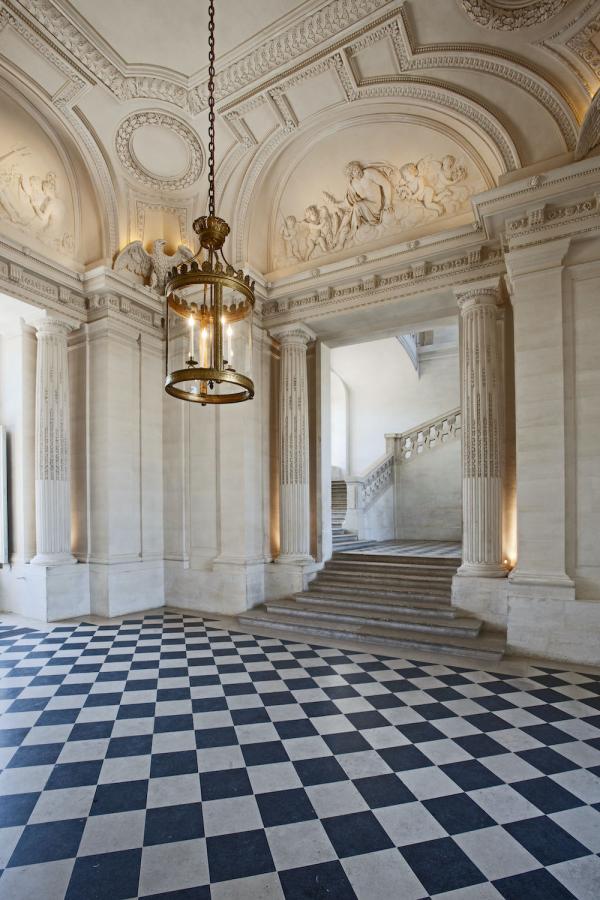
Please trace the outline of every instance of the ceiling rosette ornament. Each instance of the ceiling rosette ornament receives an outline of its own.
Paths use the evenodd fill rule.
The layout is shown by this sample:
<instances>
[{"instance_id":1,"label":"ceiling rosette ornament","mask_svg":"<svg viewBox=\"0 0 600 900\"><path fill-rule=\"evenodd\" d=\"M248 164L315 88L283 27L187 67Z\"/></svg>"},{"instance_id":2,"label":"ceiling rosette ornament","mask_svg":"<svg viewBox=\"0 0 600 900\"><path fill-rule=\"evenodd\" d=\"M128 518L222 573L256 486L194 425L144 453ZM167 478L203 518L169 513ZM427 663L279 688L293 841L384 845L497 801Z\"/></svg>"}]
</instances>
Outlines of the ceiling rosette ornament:
<instances>
[{"instance_id":1,"label":"ceiling rosette ornament","mask_svg":"<svg viewBox=\"0 0 600 900\"><path fill-rule=\"evenodd\" d=\"M116 134L115 145L118 157L125 170L138 181L161 191L171 191L184 189L195 183L201 175L204 165L204 153L200 140L191 127L178 118L168 113L150 110L131 114L121 123ZM176 167L176 171L163 172L164 158ZM165 152L162 156L155 151L162 146Z\"/></svg>"},{"instance_id":2,"label":"ceiling rosette ornament","mask_svg":"<svg viewBox=\"0 0 600 900\"><path fill-rule=\"evenodd\" d=\"M510 31L534 26L542 23L558 13L566 4L569 0L458 0L460 5L468 16L477 24L490 29Z\"/></svg>"}]
</instances>

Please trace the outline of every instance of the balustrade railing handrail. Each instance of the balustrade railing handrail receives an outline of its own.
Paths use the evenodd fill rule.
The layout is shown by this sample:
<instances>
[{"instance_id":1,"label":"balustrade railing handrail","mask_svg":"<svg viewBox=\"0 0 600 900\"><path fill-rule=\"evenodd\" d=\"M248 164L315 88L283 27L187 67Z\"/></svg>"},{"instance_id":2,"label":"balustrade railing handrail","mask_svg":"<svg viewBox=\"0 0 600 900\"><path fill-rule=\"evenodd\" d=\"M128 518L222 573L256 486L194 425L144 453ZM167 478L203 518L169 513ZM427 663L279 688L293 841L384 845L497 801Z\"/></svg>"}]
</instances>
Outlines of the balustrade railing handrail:
<instances>
[{"instance_id":1,"label":"balustrade railing handrail","mask_svg":"<svg viewBox=\"0 0 600 900\"><path fill-rule=\"evenodd\" d=\"M397 462L408 461L418 456L426 450L448 442L458 437L462 429L461 409L458 407L429 420L409 430L399 433L385 435L388 452L393 454Z\"/></svg>"},{"instance_id":2,"label":"balustrade railing handrail","mask_svg":"<svg viewBox=\"0 0 600 900\"><path fill-rule=\"evenodd\" d=\"M460 406L449 411L434 417L416 426L399 433L391 433L385 434L385 439L392 438L398 440L403 437L407 437L416 433L420 433L437 425L442 424L447 420L451 418L460 416L461 410Z\"/></svg>"}]
</instances>

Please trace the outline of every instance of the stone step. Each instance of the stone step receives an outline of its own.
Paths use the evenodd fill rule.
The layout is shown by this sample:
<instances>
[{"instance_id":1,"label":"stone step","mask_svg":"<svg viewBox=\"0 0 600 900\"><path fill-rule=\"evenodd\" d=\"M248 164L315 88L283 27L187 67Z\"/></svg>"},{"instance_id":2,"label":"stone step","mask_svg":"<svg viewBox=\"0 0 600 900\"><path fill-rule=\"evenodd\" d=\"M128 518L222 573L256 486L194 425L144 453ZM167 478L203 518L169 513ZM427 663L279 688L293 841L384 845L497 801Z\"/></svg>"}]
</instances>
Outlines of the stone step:
<instances>
[{"instance_id":1,"label":"stone step","mask_svg":"<svg viewBox=\"0 0 600 900\"><path fill-rule=\"evenodd\" d=\"M337 594L333 591L315 589L296 593L294 597L301 602L317 606L324 604L345 609L354 609L367 611L374 610L389 612L401 611L418 615L436 616L451 619L458 615L458 610L447 601L427 598L403 596L399 598L388 598L369 595L357 596L342 593Z\"/></svg>"},{"instance_id":2,"label":"stone step","mask_svg":"<svg viewBox=\"0 0 600 900\"><path fill-rule=\"evenodd\" d=\"M312 593L330 593L358 597L356 598L369 597L383 598L388 600L419 599L437 603L445 603L450 604L450 593L444 593L429 590L427 585L420 585L415 588L408 588L402 589L360 585L350 582L342 582L338 581L322 582L322 575L310 582L308 590Z\"/></svg>"},{"instance_id":3,"label":"stone step","mask_svg":"<svg viewBox=\"0 0 600 900\"><path fill-rule=\"evenodd\" d=\"M316 608L312 605L293 599L270 601L265 605L269 613L280 614L338 624L349 625L354 628L364 626L385 626L391 629L401 629L427 634L442 634L475 637L479 634L482 623L477 618L459 617L449 619L425 617L398 610L391 612L384 612L375 610L361 611L347 608L344 612L339 606L322 604Z\"/></svg>"},{"instance_id":4,"label":"stone step","mask_svg":"<svg viewBox=\"0 0 600 900\"><path fill-rule=\"evenodd\" d=\"M363 625L354 627L347 625L323 622L318 619L306 617L300 620L296 617L282 613L271 613L264 607L257 607L240 615L239 620L242 625L249 628L262 627L280 631L321 637L332 640L344 640L377 645L392 652L405 648L486 659L491 661L501 659L505 648L505 639L496 633L489 634L483 632L476 636L425 634L405 629L392 629L379 625Z\"/></svg>"},{"instance_id":5,"label":"stone step","mask_svg":"<svg viewBox=\"0 0 600 900\"><path fill-rule=\"evenodd\" d=\"M399 593L411 592L446 597L451 597L451 585L438 584L428 579L410 579L384 580L377 578L345 578L330 576L323 570L312 583L322 587L343 587L347 589L367 589L373 591Z\"/></svg>"},{"instance_id":6,"label":"stone step","mask_svg":"<svg viewBox=\"0 0 600 900\"><path fill-rule=\"evenodd\" d=\"M349 567L337 564L332 564L328 562L322 571L328 575L343 578L375 578L385 581L416 578L423 580L430 580L437 583L451 584L453 575L442 568L425 567L413 567L407 566L390 569L367 565L363 567Z\"/></svg>"},{"instance_id":7,"label":"stone step","mask_svg":"<svg viewBox=\"0 0 600 900\"><path fill-rule=\"evenodd\" d=\"M351 571L363 571L367 568L371 571L377 571L394 573L398 571L413 570L421 572L429 571L446 575L451 578L458 568L458 563L449 565L439 559L434 558L410 557L379 557L375 554L350 554L335 554L327 563L328 567L341 568ZM364 555L365 559L360 559Z\"/></svg>"},{"instance_id":8,"label":"stone step","mask_svg":"<svg viewBox=\"0 0 600 900\"><path fill-rule=\"evenodd\" d=\"M378 553L376 554L334 554L331 561L342 562L346 564L355 563L362 565L366 563L374 563L388 565L392 565L408 564L416 566L424 566L433 565L456 570L461 564L461 560L457 558L452 557L404 555L399 555Z\"/></svg>"}]
</instances>

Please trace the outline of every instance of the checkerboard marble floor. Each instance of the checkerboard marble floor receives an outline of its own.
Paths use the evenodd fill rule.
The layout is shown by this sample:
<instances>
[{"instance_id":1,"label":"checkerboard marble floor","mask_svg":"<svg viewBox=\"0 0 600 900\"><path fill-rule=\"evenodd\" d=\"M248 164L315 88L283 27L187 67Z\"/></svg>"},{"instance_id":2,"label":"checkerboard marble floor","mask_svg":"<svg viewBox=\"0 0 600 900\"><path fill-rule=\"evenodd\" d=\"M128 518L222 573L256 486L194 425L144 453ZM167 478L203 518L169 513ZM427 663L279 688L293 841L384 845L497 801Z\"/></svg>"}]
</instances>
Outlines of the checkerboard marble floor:
<instances>
[{"instance_id":1,"label":"checkerboard marble floor","mask_svg":"<svg viewBox=\"0 0 600 900\"><path fill-rule=\"evenodd\" d=\"M43 631L6 624L0 628L0 897L80 900L278 898L493 900L598 899L600 891L600 677L539 666L520 676L343 651L223 630L219 623L167 612L130 618L117 624L60 626Z\"/></svg>"}]
</instances>

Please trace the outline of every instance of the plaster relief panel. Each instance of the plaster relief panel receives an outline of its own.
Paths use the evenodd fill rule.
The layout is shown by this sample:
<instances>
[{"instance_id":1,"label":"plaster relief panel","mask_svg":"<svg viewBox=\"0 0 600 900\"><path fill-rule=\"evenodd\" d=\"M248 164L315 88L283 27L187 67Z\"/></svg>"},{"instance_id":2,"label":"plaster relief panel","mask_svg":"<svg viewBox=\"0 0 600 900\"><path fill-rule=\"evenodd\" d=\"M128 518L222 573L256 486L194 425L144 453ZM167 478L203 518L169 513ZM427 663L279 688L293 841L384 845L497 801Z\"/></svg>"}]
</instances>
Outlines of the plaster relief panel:
<instances>
[{"instance_id":1,"label":"plaster relief panel","mask_svg":"<svg viewBox=\"0 0 600 900\"><path fill-rule=\"evenodd\" d=\"M17 240L35 245L40 244L60 254L72 257L75 252L75 217L73 197L66 169L51 140L27 112L3 94L0 106L0 229Z\"/></svg>"},{"instance_id":2,"label":"plaster relief panel","mask_svg":"<svg viewBox=\"0 0 600 900\"><path fill-rule=\"evenodd\" d=\"M328 136L295 167L284 188L277 207L276 223L272 237L272 270L294 266L372 244L439 230L465 223L472 218L470 197L487 186L484 174L466 149L447 136L418 125L400 124L373 128L365 126Z\"/></svg>"}]
</instances>

